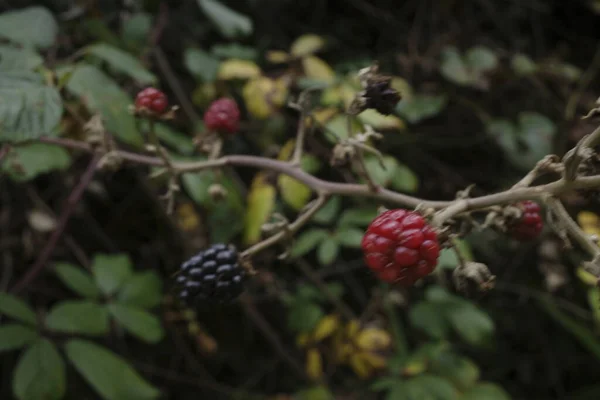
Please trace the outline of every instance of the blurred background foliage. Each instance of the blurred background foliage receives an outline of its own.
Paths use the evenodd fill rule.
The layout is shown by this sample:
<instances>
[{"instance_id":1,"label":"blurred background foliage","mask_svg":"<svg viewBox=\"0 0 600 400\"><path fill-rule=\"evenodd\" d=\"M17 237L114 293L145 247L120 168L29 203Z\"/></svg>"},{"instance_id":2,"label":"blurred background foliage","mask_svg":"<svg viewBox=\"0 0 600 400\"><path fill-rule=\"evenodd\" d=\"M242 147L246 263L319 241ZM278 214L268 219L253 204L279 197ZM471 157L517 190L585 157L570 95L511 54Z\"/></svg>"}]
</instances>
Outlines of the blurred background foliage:
<instances>
[{"instance_id":1,"label":"blurred background foliage","mask_svg":"<svg viewBox=\"0 0 600 400\"><path fill-rule=\"evenodd\" d=\"M162 89L180 109L174 121L157 125L157 134L175 160L201 160L192 136L203 131L201 113L217 97L230 96L238 100L244 116L241 134L225 142L225 152L289 159L300 118L289 105L302 89L311 88L312 111L303 122L309 131L302 169L325 179L352 181L351 171L329 166L332 145L349 137L343 111L360 87L355 72L377 60L404 98L390 117L370 110L359 114L355 131L367 124L382 132L385 170L374 157L365 164L376 183L404 193L432 199L449 199L472 183L474 196L507 187L548 153L562 154L594 126L580 120L598 97L600 3L595 0L552 1L310 0L0 1L0 141L13 144L0 165L0 360L1 398L36 399L195 399L368 399L409 400L599 399L598 370L600 359L600 288L579 266L583 256L573 249L567 253L549 232L536 244L515 243L492 232L470 236L459 244L464 259L486 262L497 277L497 288L485 294L458 295L448 287L447 275L457 264L455 253L443 251L437 276L405 292L378 283L363 266L359 246L363 231L378 211L372 201L334 197L296 237L286 261L277 260L276 248L260 254L255 263L260 272L241 301L229 306L183 309L170 296L171 277L180 263L204 245L224 241L244 247L261 240L261 227L276 212L291 218L313 197L309 189L294 179L264 171L226 169L221 177L210 171L183 174L174 216L167 216L160 196L166 182L135 166L96 173L45 270L18 296L6 293L25 275L54 230L64 203L86 165L86 157L54 145L30 141L45 134L83 140L90 116L101 114L106 128L124 148L143 152L145 126L128 111L136 91L151 84ZM600 235L597 199L574 194L563 199L587 233ZM208 190L218 179L228 192L225 202L212 199Z\"/></svg>"}]
</instances>

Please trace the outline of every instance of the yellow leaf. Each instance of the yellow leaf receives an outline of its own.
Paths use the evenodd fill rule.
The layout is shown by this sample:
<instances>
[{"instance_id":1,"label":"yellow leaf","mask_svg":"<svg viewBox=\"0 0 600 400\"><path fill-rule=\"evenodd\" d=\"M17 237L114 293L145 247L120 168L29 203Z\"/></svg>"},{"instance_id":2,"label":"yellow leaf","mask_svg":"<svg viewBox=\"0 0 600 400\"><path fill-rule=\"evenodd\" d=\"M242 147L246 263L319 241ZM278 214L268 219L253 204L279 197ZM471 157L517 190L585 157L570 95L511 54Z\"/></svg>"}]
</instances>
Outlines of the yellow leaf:
<instances>
[{"instance_id":1,"label":"yellow leaf","mask_svg":"<svg viewBox=\"0 0 600 400\"><path fill-rule=\"evenodd\" d=\"M260 119L264 119L272 115L276 108L284 104L288 94L287 82L283 79L277 80L273 80L267 77L259 77L248 81L243 88L243 97L248 110L253 116Z\"/></svg>"},{"instance_id":2,"label":"yellow leaf","mask_svg":"<svg viewBox=\"0 0 600 400\"><path fill-rule=\"evenodd\" d=\"M184 231L188 232L197 229L200 223L200 219L192 203L184 203L179 206L176 210L177 220L177 226Z\"/></svg>"},{"instance_id":3,"label":"yellow leaf","mask_svg":"<svg viewBox=\"0 0 600 400\"><path fill-rule=\"evenodd\" d=\"M369 109L364 111L360 114L358 116L361 121L362 122L371 126L375 129L393 129L402 130L406 128L406 126L404 122L396 116L392 115L385 116L373 109Z\"/></svg>"},{"instance_id":4,"label":"yellow leaf","mask_svg":"<svg viewBox=\"0 0 600 400\"><path fill-rule=\"evenodd\" d=\"M361 352L360 354L364 361L368 364L373 368L375 369L379 369L383 368L387 365L387 361L386 358L381 355L374 353L365 352Z\"/></svg>"},{"instance_id":5,"label":"yellow leaf","mask_svg":"<svg viewBox=\"0 0 600 400\"><path fill-rule=\"evenodd\" d=\"M276 188L267 181L267 177L265 173L259 173L254 179L251 186L247 201L248 203L245 217L244 236L244 242L248 245L256 242L260 239L262 226L268 219L275 205L276 193Z\"/></svg>"},{"instance_id":6,"label":"yellow leaf","mask_svg":"<svg viewBox=\"0 0 600 400\"><path fill-rule=\"evenodd\" d=\"M585 211L580 211L577 216L578 223L581 227L583 231L589 235L600 235L600 217L593 212Z\"/></svg>"},{"instance_id":7,"label":"yellow leaf","mask_svg":"<svg viewBox=\"0 0 600 400\"><path fill-rule=\"evenodd\" d=\"M317 380L322 377L323 373L322 362L322 357L318 350L313 348L307 352L306 371L307 375L312 379Z\"/></svg>"},{"instance_id":8,"label":"yellow leaf","mask_svg":"<svg viewBox=\"0 0 600 400\"><path fill-rule=\"evenodd\" d=\"M260 76L261 71L257 64L251 61L247 60L233 59L223 61L220 65L217 77L222 80L241 79L249 79L255 77Z\"/></svg>"},{"instance_id":9,"label":"yellow leaf","mask_svg":"<svg viewBox=\"0 0 600 400\"><path fill-rule=\"evenodd\" d=\"M339 113L339 109L331 107L330 108L326 108L314 111L312 115L315 120L320 124L324 125L331 119Z\"/></svg>"},{"instance_id":10,"label":"yellow leaf","mask_svg":"<svg viewBox=\"0 0 600 400\"><path fill-rule=\"evenodd\" d=\"M403 374L409 376L413 376L418 375L422 373L426 370L426 363L424 359L416 359L408 362L405 366L402 371Z\"/></svg>"},{"instance_id":11,"label":"yellow leaf","mask_svg":"<svg viewBox=\"0 0 600 400\"><path fill-rule=\"evenodd\" d=\"M192 102L197 106L201 108L206 108L209 104L215 97L217 92L215 84L211 82L203 83L196 87L192 93Z\"/></svg>"},{"instance_id":12,"label":"yellow leaf","mask_svg":"<svg viewBox=\"0 0 600 400\"><path fill-rule=\"evenodd\" d=\"M287 175L282 174L278 176L278 185L281 192L281 196L284 202L292 208L297 211L301 210L309 201L312 195L312 190L307 186L301 182Z\"/></svg>"},{"instance_id":13,"label":"yellow leaf","mask_svg":"<svg viewBox=\"0 0 600 400\"><path fill-rule=\"evenodd\" d=\"M361 354L355 354L350 357L350 365L358 377L362 379L366 379L371 375L372 371L371 367Z\"/></svg>"},{"instance_id":14,"label":"yellow leaf","mask_svg":"<svg viewBox=\"0 0 600 400\"><path fill-rule=\"evenodd\" d=\"M289 139L281 149L279 152L277 159L280 161L288 161L292 155L295 145L295 139Z\"/></svg>"},{"instance_id":15,"label":"yellow leaf","mask_svg":"<svg viewBox=\"0 0 600 400\"><path fill-rule=\"evenodd\" d=\"M316 52L323 48L325 44L324 38L314 34L305 34L296 39L291 46L291 54L296 57L303 57Z\"/></svg>"},{"instance_id":16,"label":"yellow leaf","mask_svg":"<svg viewBox=\"0 0 600 400\"><path fill-rule=\"evenodd\" d=\"M304 71L306 77L330 83L334 82L335 74L333 70L326 62L319 58L315 56L308 56L302 59Z\"/></svg>"},{"instance_id":17,"label":"yellow leaf","mask_svg":"<svg viewBox=\"0 0 600 400\"><path fill-rule=\"evenodd\" d=\"M347 337L353 339L359 333L360 329L360 322L357 320L352 320L347 323L346 328L346 333Z\"/></svg>"},{"instance_id":18,"label":"yellow leaf","mask_svg":"<svg viewBox=\"0 0 600 400\"><path fill-rule=\"evenodd\" d=\"M289 61L290 59L290 55L286 52L284 51L275 50L271 51L268 51L265 56L267 60L268 61L272 63L285 63Z\"/></svg>"},{"instance_id":19,"label":"yellow leaf","mask_svg":"<svg viewBox=\"0 0 600 400\"><path fill-rule=\"evenodd\" d=\"M598 278L591 273L587 271L582 267L578 267L576 271L576 273L580 280L584 283L591 286L596 286L598 281Z\"/></svg>"},{"instance_id":20,"label":"yellow leaf","mask_svg":"<svg viewBox=\"0 0 600 400\"><path fill-rule=\"evenodd\" d=\"M371 351L384 349L390 346L391 342L391 338L388 332L384 330L376 328L367 328L360 331L357 336L356 341L357 344L361 349Z\"/></svg>"},{"instance_id":21,"label":"yellow leaf","mask_svg":"<svg viewBox=\"0 0 600 400\"><path fill-rule=\"evenodd\" d=\"M410 100L413 96L413 90L409 82L402 78L398 77L392 77L390 86L395 89L399 92L403 100Z\"/></svg>"},{"instance_id":22,"label":"yellow leaf","mask_svg":"<svg viewBox=\"0 0 600 400\"><path fill-rule=\"evenodd\" d=\"M296 336L296 343L298 347L305 347L309 342L311 338L309 334L307 333L302 333Z\"/></svg>"},{"instance_id":23,"label":"yellow leaf","mask_svg":"<svg viewBox=\"0 0 600 400\"><path fill-rule=\"evenodd\" d=\"M339 326L341 321L337 315L328 315L321 319L317 325L314 331L313 336L315 341L320 341L332 335Z\"/></svg>"}]
</instances>

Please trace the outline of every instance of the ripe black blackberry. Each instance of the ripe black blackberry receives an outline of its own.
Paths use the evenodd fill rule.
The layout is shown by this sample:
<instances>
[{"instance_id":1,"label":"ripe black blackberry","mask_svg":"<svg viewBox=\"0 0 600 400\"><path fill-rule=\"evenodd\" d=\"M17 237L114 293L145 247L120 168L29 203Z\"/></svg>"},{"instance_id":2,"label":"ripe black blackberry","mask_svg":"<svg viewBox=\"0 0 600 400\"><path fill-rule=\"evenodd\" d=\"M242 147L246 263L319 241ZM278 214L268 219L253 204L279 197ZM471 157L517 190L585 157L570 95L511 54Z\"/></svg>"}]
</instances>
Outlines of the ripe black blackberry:
<instances>
[{"instance_id":1,"label":"ripe black blackberry","mask_svg":"<svg viewBox=\"0 0 600 400\"><path fill-rule=\"evenodd\" d=\"M200 302L227 302L236 298L242 293L246 276L244 268L239 263L237 251L233 247L222 244L215 244L197 254L181 265L180 274L177 278L178 294L181 300L190 305L196 304Z\"/></svg>"}]
</instances>

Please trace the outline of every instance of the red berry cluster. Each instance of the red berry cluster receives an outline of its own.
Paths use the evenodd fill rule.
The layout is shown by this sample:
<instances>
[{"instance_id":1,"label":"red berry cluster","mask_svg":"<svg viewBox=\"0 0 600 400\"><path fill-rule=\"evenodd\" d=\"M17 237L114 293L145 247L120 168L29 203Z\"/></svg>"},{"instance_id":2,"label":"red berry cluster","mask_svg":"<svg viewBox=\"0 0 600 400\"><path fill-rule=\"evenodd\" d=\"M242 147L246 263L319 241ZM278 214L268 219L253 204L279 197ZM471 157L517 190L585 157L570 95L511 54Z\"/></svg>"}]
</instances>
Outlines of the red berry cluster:
<instances>
[{"instance_id":1,"label":"red berry cluster","mask_svg":"<svg viewBox=\"0 0 600 400\"><path fill-rule=\"evenodd\" d=\"M161 91L153 87L149 87L139 92L135 100L135 108L138 110L145 109L155 114L163 114L166 110L168 105L168 101L166 95Z\"/></svg>"},{"instance_id":2,"label":"red berry cluster","mask_svg":"<svg viewBox=\"0 0 600 400\"><path fill-rule=\"evenodd\" d=\"M367 229L362 241L361 246L365 256L365 261L369 268L381 279L387 282L401 284L407 286L414 284L417 280L429 274L435 269L440 252L440 248L436 231L426 223L425 219L418 213L401 209L395 209L383 213L373 220Z\"/></svg>"},{"instance_id":3,"label":"red berry cluster","mask_svg":"<svg viewBox=\"0 0 600 400\"><path fill-rule=\"evenodd\" d=\"M213 102L206 111L204 115L204 124L209 131L227 133L231 134L237 132L239 128L240 112L236 102L229 98L221 98Z\"/></svg>"},{"instance_id":4,"label":"red berry cluster","mask_svg":"<svg viewBox=\"0 0 600 400\"><path fill-rule=\"evenodd\" d=\"M508 225L508 233L514 238L518 240L531 240L536 238L541 232L543 228L543 221L541 215L541 207L536 203L532 201L524 201L515 205L522 210L522 216Z\"/></svg>"}]
</instances>

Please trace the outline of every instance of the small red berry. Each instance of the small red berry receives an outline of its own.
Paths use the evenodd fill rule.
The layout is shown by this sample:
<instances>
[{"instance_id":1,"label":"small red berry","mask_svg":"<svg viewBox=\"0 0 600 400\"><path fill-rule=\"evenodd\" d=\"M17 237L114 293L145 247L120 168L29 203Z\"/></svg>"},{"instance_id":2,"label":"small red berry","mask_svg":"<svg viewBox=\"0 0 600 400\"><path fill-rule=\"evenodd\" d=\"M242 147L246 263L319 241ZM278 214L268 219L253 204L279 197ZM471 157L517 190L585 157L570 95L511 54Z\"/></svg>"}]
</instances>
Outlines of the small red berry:
<instances>
[{"instance_id":1,"label":"small red berry","mask_svg":"<svg viewBox=\"0 0 600 400\"><path fill-rule=\"evenodd\" d=\"M411 285L421 278L429 274L435 269L440 252L440 248L436 232L418 213L401 209L386 211L372 221L365 234L361 243L361 247L365 255L364 259L369 268L381 279L387 282L401 284L407 286Z\"/></svg>"},{"instance_id":2,"label":"small red berry","mask_svg":"<svg viewBox=\"0 0 600 400\"><path fill-rule=\"evenodd\" d=\"M136 109L140 109L144 108L156 114L163 114L167 108L168 104L167 98L165 94L161 91L153 87L149 87L144 89L137 94L135 101L135 105Z\"/></svg>"},{"instance_id":3,"label":"small red berry","mask_svg":"<svg viewBox=\"0 0 600 400\"><path fill-rule=\"evenodd\" d=\"M541 232L543 228L543 220L541 216L541 207L536 203L532 201L523 201L515 205L522 210L522 216L517 220L511 222L508 227L508 232L514 239L521 240L531 240L536 238Z\"/></svg>"},{"instance_id":4,"label":"small red berry","mask_svg":"<svg viewBox=\"0 0 600 400\"><path fill-rule=\"evenodd\" d=\"M204 115L204 122L208 130L218 132L233 133L237 132L239 128L240 112L236 102L229 98L221 98L213 102L206 111Z\"/></svg>"}]
</instances>

